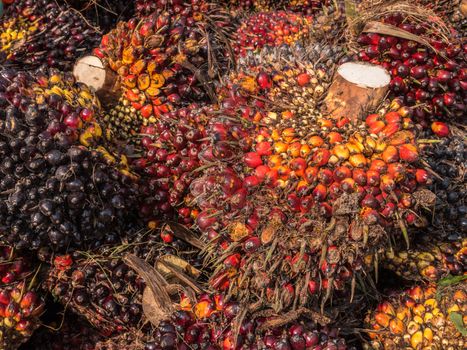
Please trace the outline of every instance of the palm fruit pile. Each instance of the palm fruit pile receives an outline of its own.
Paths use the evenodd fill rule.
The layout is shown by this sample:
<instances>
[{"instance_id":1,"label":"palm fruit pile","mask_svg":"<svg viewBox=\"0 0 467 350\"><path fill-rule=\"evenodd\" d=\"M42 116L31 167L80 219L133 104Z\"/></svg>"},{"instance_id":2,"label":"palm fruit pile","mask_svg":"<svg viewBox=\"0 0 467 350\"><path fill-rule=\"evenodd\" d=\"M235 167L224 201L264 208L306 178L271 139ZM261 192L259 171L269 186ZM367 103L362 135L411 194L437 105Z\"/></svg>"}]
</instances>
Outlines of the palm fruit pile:
<instances>
[{"instance_id":1,"label":"palm fruit pile","mask_svg":"<svg viewBox=\"0 0 467 350\"><path fill-rule=\"evenodd\" d=\"M99 38L98 34L86 21L80 14L72 10L65 5L58 5L57 1L49 0L34 1L30 0L17 0L5 10L4 16L0 18L0 63L18 65L24 68L28 66L34 67L42 65L64 69L70 69L73 65L76 58L84 54L97 44Z\"/></svg>"},{"instance_id":2,"label":"palm fruit pile","mask_svg":"<svg viewBox=\"0 0 467 350\"><path fill-rule=\"evenodd\" d=\"M112 155L96 150L88 149L80 145L80 140L88 145L93 134L98 138L100 126L92 120L94 113L98 113L99 103L86 87L75 83L72 74L44 69L33 74L6 69L0 73L1 95L0 129L0 150L2 161L0 172L1 204L1 229L0 240L18 248L37 249L41 248L64 249L85 244L97 245L104 241L114 241L113 228L129 221L129 209L136 203L134 182L114 166L110 167Z\"/></svg>"},{"instance_id":3,"label":"palm fruit pile","mask_svg":"<svg viewBox=\"0 0 467 350\"><path fill-rule=\"evenodd\" d=\"M234 48L236 56L245 56L248 51L255 51L267 46L272 47L291 44L306 41L307 37L311 30L312 21L311 17L301 15L296 13L285 11L273 11L269 12L261 12L253 14L243 21L237 30L236 37L236 42Z\"/></svg>"},{"instance_id":4,"label":"palm fruit pile","mask_svg":"<svg viewBox=\"0 0 467 350\"><path fill-rule=\"evenodd\" d=\"M383 266L407 280L418 280L437 281L450 275L453 276L466 274L467 268L467 240L463 239L450 242L437 241L429 242L421 242L416 246L408 251L404 250L388 250L385 254L383 261Z\"/></svg>"},{"instance_id":5,"label":"palm fruit pile","mask_svg":"<svg viewBox=\"0 0 467 350\"><path fill-rule=\"evenodd\" d=\"M466 322L467 308L467 293L465 283L444 287L440 285L416 286L381 303L374 312L368 315L367 324L371 330L369 334L371 339L370 349L448 349L457 350L464 349L466 344L465 329L461 329Z\"/></svg>"},{"instance_id":6,"label":"palm fruit pile","mask_svg":"<svg viewBox=\"0 0 467 350\"><path fill-rule=\"evenodd\" d=\"M410 40L388 35L382 35L375 33L365 33L358 36L358 41L363 47L358 54L358 58L365 61L381 65L389 71L392 77L390 89L393 96L401 96L407 106L415 106L414 117L419 121L430 119L450 119L461 118L466 113L466 91L467 79L465 65L466 46L455 32L443 33L453 39L449 42L441 37L430 33L430 29L422 23L412 21L401 13L393 13L381 19L382 23L397 27L408 34L429 38L426 45Z\"/></svg>"},{"instance_id":7,"label":"palm fruit pile","mask_svg":"<svg viewBox=\"0 0 467 350\"><path fill-rule=\"evenodd\" d=\"M37 271L34 271L30 262L23 258L13 249L9 246L2 245L0 248L0 349L13 350L26 341L40 324L39 318L44 310L44 303L42 297L35 290L36 284L35 275Z\"/></svg>"},{"instance_id":8,"label":"palm fruit pile","mask_svg":"<svg viewBox=\"0 0 467 350\"><path fill-rule=\"evenodd\" d=\"M167 350L171 349L224 350L463 349L466 345L466 240L465 127L466 83L465 8L460 1L398 1L230 0L139 0L132 2L101 0L67 0L65 6L53 0L16 0L0 18L1 64L14 66L0 68L0 350ZM351 77L340 74L343 63L357 74L371 66L387 78L388 86L369 83L382 76ZM333 99L347 108L345 113L331 110ZM82 57L91 46L93 57Z\"/></svg>"}]
</instances>

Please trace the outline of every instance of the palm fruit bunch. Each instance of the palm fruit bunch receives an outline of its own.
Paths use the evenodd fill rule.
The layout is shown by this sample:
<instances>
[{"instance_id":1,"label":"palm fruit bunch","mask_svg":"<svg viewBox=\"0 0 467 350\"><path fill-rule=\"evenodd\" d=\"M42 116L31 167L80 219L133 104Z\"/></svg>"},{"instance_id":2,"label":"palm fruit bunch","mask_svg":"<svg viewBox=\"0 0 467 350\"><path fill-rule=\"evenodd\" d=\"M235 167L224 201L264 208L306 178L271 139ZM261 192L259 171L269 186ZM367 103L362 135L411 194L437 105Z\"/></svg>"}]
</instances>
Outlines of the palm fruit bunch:
<instances>
[{"instance_id":1,"label":"palm fruit bunch","mask_svg":"<svg viewBox=\"0 0 467 350\"><path fill-rule=\"evenodd\" d=\"M467 310L467 292L465 282L447 286L438 285L416 286L383 302L367 317L366 322L371 331L368 332L371 340L369 345L371 349L415 349L447 349L458 350L465 349L466 342L465 329Z\"/></svg>"},{"instance_id":2,"label":"palm fruit bunch","mask_svg":"<svg viewBox=\"0 0 467 350\"><path fill-rule=\"evenodd\" d=\"M134 1L114 0L64 0L71 7L77 10L87 19L95 25L98 26L101 31L106 32L110 31L117 23L118 21L130 19L132 15L134 15Z\"/></svg>"},{"instance_id":3,"label":"palm fruit bunch","mask_svg":"<svg viewBox=\"0 0 467 350\"><path fill-rule=\"evenodd\" d=\"M437 240L428 242L423 240L409 250L388 250L383 257L383 267L394 272L406 280L423 280L435 282L449 275L455 276L459 275L461 276L466 273L467 255L467 239L464 239L446 242Z\"/></svg>"},{"instance_id":4,"label":"palm fruit bunch","mask_svg":"<svg viewBox=\"0 0 467 350\"><path fill-rule=\"evenodd\" d=\"M434 171L433 181L430 186L433 191L436 191L437 201L434 210L435 215L431 217L430 235L435 236L442 239L447 237L451 239L462 236L467 230L467 206L465 194L467 190L467 185L465 182L464 166L467 156L467 152L465 134L458 129L453 124L450 128L447 124L440 122L432 122L431 129L426 131L427 142L431 142L430 147L426 147L424 151L424 158L429 167Z\"/></svg>"},{"instance_id":5,"label":"palm fruit bunch","mask_svg":"<svg viewBox=\"0 0 467 350\"><path fill-rule=\"evenodd\" d=\"M278 312L329 298L333 290L349 291L345 286L367 265L364 257L375 253L387 243L385 230L407 231L407 224L419 224L420 203L424 193L432 200L431 192L424 190L430 175L418 166L419 151L409 110L395 101L377 114L369 115L365 121L352 123L349 118L334 120L323 118L319 110L319 101L329 85L333 69L332 60L324 70L303 61L294 66L289 59L282 67L278 56L270 66L251 67L232 75L220 93L220 108L207 130L213 142L202 152L205 168L201 177L192 182L191 193L200 211L195 224L212 244L209 257L216 260L216 269L210 282L214 289L226 291L241 301L260 302ZM218 163L217 167L207 166Z\"/></svg>"},{"instance_id":6,"label":"palm fruit bunch","mask_svg":"<svg viewBox=\"0 0 467 350\"><path fill-rule=\"evenodd\" d=\"M40 325L39 317L42 313L44 309L44 302L34 289L35 275L32 264L26 259L19 256L17 252L9 246L2 245L0 248L0 349L5 350L16 350L23 342L27 341L36 328Z\"/></svg>"},{"instance_id":7,"label":"palm fruit bunch","mask_svg":"<svg viewBox=\"0 0 467 350\"><path fill-rule=\"evenodd\" d=\"M212 3L208 1L204 0L191 0L187 1L177 0L135 0L135 8L136 16L138 17L151 15L155 12L168 11L170 15L177 15L181 14L184 16L193 16L194 12L199 12L204 13L208 12L214 8Z\"/></svg>"},{"instance_id":8,"label":"palm fruit bunch","mask_svg":"<svg viewBox=\"0 0 467 350\"><path fill-rule=\"evenodd\" d=\"M143 230L127 225L125 240L118 244L106 245L90 251L76 251L72 254L60 255L53 257L52 267L49 271L44 286L45 290L49 291L55 299L69 310L85 318L103 334L109 335L115 333L120 333L143 325L143 314L142 303L143 293L146 286L145 280L126 264L123 258L125 254L134 254L153 266L157 261L182 262L178 266L199 277L201 273L195 266L200 267L201 262L193 248L189 249L186 243L173 237L170 245L165 245L162 238L173 233L172 229L166 224L156 230Z\"/></svg>"},{"instance_id":9,"label":"palm fruit bunch","mask_svg":"<svg viewBox=\"0 0 467 350\"><path fill-rule=\"evenodd\" d=\"M135 202L136 184L130 177L125 175L112 155L96 143L97 150L89 149L79 144L83 142L91 147L91 139L101 133L99 125L93 121L93 115L98 113L99 103L86 86L76 84L71 73L61 73L55 70L42 69L33 74L11 70L3 70L0 75L0 103L2 108L0 114L0 152L2 159L0 169L1 207L0 211L1 229L0 240L18 248L38 249L42 247L62 249L114 240L115 236L111 234L113 228L131 220Z\"/></svg>"},{"instance_id":10,"label":"palm fruit bunch","mask_svg":"<svg viewBox=\"0 0 467 350\"><path fill-rule=\"evenodd\" d=\"M100 47L94 50L95 55L101 58L111 69L117 73L126 97L134 108L145 118L156 117L188 102L201 101L216 97L211 92L212 79L219 73L218 69L225 58L225 45L220 41L228 39L227 28L230 24L227 17L221 9L205 3L204 7L188 6L180 13L173 14L162 9L140 20L134 18L127 22L120 22L114 30L103 36Z\"/></svg>"},{"instance_id":11,"label":"palm fruit bunch","mask_svg":"<svg viewBox=\"0 0 467 350\"><path fill-rule=\"evenodd\" d=\"M146 219L163 218L170 219L176 217L180 223L188 225L192 224L196 210L187 203L190 185L197 176L196 170L200 167L200 156L203 149L207 146L209 138L206 132L206 128L209 122L208 111L213 108L199 106L194 104L164 114L154 123L141 127L140 146L135 150L140 156L132 158L132 170L141 176L143 183L139 192L145 194L140 212Z\"/></svg>"},{"instance_id":12,"label":"palm fruit bunch","mask_svg":"<svg viewBox=\"0 0 467 350\"><path fill-rule=\"evenodd\" d=\"M27 343L26 342L19 350L35 349L33 350L95 350L98 343L105 338L101 335L88 324L80 319L78 319L67 314L63 320L61 315L59 320L54 320L51 324L47 324L49 328L44 327L37 329Z\"/></svg>"},{"instance_id":13,"label":"palm fruit bunch","mask_svg":"<svg viewBox=\"0 0 467 350\"><path fill-rule=\"evenodd\" d=\"M312 18L288 11L271 11L267 12L260 12L251 14L247 19L242 22L236 32L236 41L234 47L235 55L242 57L246 55L248 51L256 51L268 46L273 47L277 47L283 45L289 45L306 41L311 30Z\"/></svg>"},{"instance_id":14,"label":"palm fruit bunch","mask_svg":"<svg viewBox=\"0 0 467 350\"><path fill-rule=\"evenodd\" d=\"M415 41L404 39L393 36L374 33L363 33L358 38L358 43L364 46L358 53L358 59L381 65L389 71L391 76L390 90L393 96L401 96L407 106L416 106L414 113L415 120L422 121L433 117L437 119L460 118L466 113L466 94L467 78L465 64L466 45L461 40L455 39L455 35L447 33L453 40L448 43L431 33L428 25L411 21L400 13L394 13L382 18L381 22L394 26L411 34L419 36L428 37L429 47Z\"/></svg>"},{"instance_id":15,"label":"palm fruit bunch","mask_svg":"<svg viewBox=\"0 0 467 350\"><path fill-rule=\"evenodd\" d=\"M64 5L58 5L57 1L49 0L34 1L30 0L18 0L6 9L4 15L0 20L0 40L1 44L0 53L0 63L17 64L24 66L36 66L45 65L62 69L70 69L73 65L76 57L85 53L98 43L99 35L86 21L80 14Z\"/></svg>"}]
</instances>

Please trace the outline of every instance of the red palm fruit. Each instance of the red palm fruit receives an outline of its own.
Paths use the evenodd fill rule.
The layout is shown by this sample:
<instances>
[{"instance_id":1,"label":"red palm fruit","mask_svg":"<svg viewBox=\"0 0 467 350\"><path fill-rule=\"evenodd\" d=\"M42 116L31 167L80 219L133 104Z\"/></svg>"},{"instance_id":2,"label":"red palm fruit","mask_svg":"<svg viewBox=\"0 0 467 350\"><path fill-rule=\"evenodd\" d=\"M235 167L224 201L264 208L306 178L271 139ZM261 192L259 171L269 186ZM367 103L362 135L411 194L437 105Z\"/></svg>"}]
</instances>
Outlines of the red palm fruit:
<instances>
[{"instance_id":1,"label":"red palm fruit","mask_svg":"<svg viewBox=\"0 0 467 350\"><path fill-rule=\"evenodd\" d=\"M345 178L340 184L341 189L345 192L348 193L352 193L355 191L356 185L355 180L354 180L351 178Z\"/></svg>"},{"instance_id":2,"label":"red palm fruit","mask_svg":"<svg viewBox=\"0 0 467 350\"><path fill-rule=\"evenodd\" d=\"M244 163L249 167L254 169L255 168L263 164L261 157L258 152L249 152L244 155Z\"/></svg>"},{"instance_id":3,"label":"red palm fruit","mask_svg":"<svg viewBox=\"0 0 467 350\"><path fill-rule=\"evenodd\" d=\"M419 155L417 147L413 144L406 144L399 146L399 153L400 159L410 163L417 161L419 157Z\"/></svg>"},{"instance_id":4,"label":"red palm fruit","mask_svg":"<svg viewBox=\"0 0 467 350\"><path fill-rule=\"evenodd\" d=\"M195 316L199 319L206 319L210 317L216 310L215 305L212 301L204 300L195 304L193 311L194 311Z\"/></svg>"},{"instance_id":5,"label":"red palm fruit","mask_svg":"<svg viewBox=\"0 0 467 350\"><path fill-rule=\"evenodd\" d=\"M380 176L380 186L381 190L387 193L391 193L395 188L395 182L393 176L389 174L385 174Z\"/></svg>"},{"instance_id":6,"label":"red palm fruit","mask_svg":"<svg viewBox=\"0 0 467 350\"><path fill-rule=\"evenodd\" d=\"M279 178L277 169L270 169L266 174L263 181L265 184L271 187L275 187L277 183L278 178Z\"/></svg>"},{"instance_id":7,"label":"red palm fruit","mask_svg":"<svg viewBox=\"0 0 467 350\"><path fill-rule=\"evenodd\" d=\"M380 215L379 214L376 210L369 208L365 208L367 207L363 208L360 214L366 224L371 225L377 224L378 223L380 219Z\"/></svg>"},{"instance_id":8,"label":"red palm fruit","mask_svg":"<svg viewBox=\"0 0 467 350\"><path fill-rule=\"evenodd\" d=\"M380 178L380 174L378 171L374 170L369 170L366 172L367 180L367 184L370 186L378 186L379 184Z\"/></svg>"},{"instance_id":9,"label":"red palm fruit","mask_svg":"<svg viewBox=\"0 0 467 350\"><path fill-rule=\"evenodd\" d=\"M311 149L309 145L305 144L302 144L300 148L300 157L305 158L311 153Z\"/></svg>"},{"instance_id":10,"label":"red palm fruit","mask_svg":"<svg viewBox=\"0 0 467 350\"><path fill-rule=\"evenodd\" d=\"M304 180L300 180L302 181L299 181L296 187L296 191L300 197L301 196L303 195L308 191L309 187L309 184Z\"/></svg>"},{"instance_id":11,"label":"red palm fruit","mask_svg":"<svg viewBox=\"0 0 467 350\"><path fill-rule=\"evenodd\" d=\"M257 166L254 173L257 178L261 181L263 181L266 175L269 171L270 169L269 167L264 165Z\"/></svg>"},{"instance_id":12,"label":"red palm fruit","mask_svg":"<svg viewBox=\"0 0 467 350\"><path fill-rule=\"evenodd\" d=\"M387 123L400 123L401 121L401 116L399 113L392 111L390 112L388 112L384 117Z\"/></svg>"},{"instance_id":13,"label":"red palm fruit","mask_svg":"<svg viewBox=\"0 0 467 350\"><path fill-rule=\"evenodd\" d=\"M449 127L445 123L437 121L436 121L431 124L431 129L435 135L436 134L439 137L447 137L449 134Z\"/></svg>"},{"instance_id":14,"label":"red palm fruit","mask_svg":"<svg viewBox=\"0 0 467 350\"><path fill-rule=\"evenodd\" d=\"M285 142L290 143L294 140L296 136L296 132L294 128L287 128L282 131L282 136L285 141Z\"/></svg>"},{"instance_id":15,"label":"red palm fruit","mask_svg":"<svg viewBox=\"0 0 467 350\"><path fill-rule=\"evenodd\" d=\"M300 156L301 144L301 143L297 141L298 142L292 142L294 143L290 144L287 150L287 152L291 157L295 158Z\"/></svg>"},{"instance_id":16,"label":"red palm fruit","mask_svg":"<svg viewBox=\"0 0 467 350\"><path fill-rule=\"evenodd\" d=\"M331 155L329 150L321 148L322 149L318 149L314 154L312 158L312 164L315 166L321 167L327 164Z\"/></svg>"},{"instance_id":17,"label":"red palm fruit","mask_svg":"<svg viewBox=\"0 0 467 350\"><path fill-rule=\"evenodd\" d=\"M307 183L311 184L315 181L317 181L317 177L319 172L319 168L317 167L307 167L305 170L303 178L307 181Z\"/></svg>"},{"instance_id":18,"label":"red palm fruit","mask_svg":"<svg viewBox=\"0 0 467 350\"><path fill-rule=\"evenodd\" d=\"M387 218L389 218L393 216L395 212L396 208L396 206L394 203L390 202L386 203L382 211L381 210L381 215L382 215Z\"/></svg>"},{"instance_id":19,"label":"red palm fruit","mask_svg":"<svg viewBox=\"0 0 467 350\"><path fill-rule=\"evenodd\" d=\"M402 181L406 176L406 171L407 173L406 167L404 164L400 163L392 163L388 165L388 171L387 173L391 175L397 182Z\"/></svg>"},{"instance_id":20,"label":"red palm fruit","mask_svg":"<svg viewBox=\"0 0 467 350\"><path fill-rule=\"evenodd\" d=\"M300 211L301 202L300 198L294 193L292 193L287 196L287 202L291 209L296 211Z\"/></svg>"},{"instance_id":21,"label":"red palm fruit","mask_svg":"<svg viewBox=\"0 0 467 350\"><path fill-rule=\"evenodd\" d=\"M356 153L358 154L354 154L350 155L349 160L350 164L354 167L358 168L362 168L365 167L368 161L366 157L362 154L360 153Z\"/></svg>"},{"instance_id":22,"label":"red palm fruit","mask_svg":"<svg viewBox=\"0 0 467 350\"><path fill-rule=\"evenodd\" d=\"M266 141L262 141L262 142L257 143L255 147L256 152L261 156L268 156L272 154L272 148L270 143Z\"/></svg>"},{"instance_id":23,"label":"red palm fruit","mask_svg":"<svg viewBox=\"0 0 467 350\"><path fill-rule=\"evenodd\" d=\"M381 175L382 174L386 173L387 169L387 165L383 160L379 159L373 159L370 165L370 170L378 171Z\"/></svg>"},{"instance_id":24,"label":"red palm fruit","mask_svg":"<svg viewBox=\"0 0 467 350\"><path fill-rule=\"evenodd\" d=\"M412 207L414 203L414 199L413 198L410 194L406 193L402 193L401 197L399 200L399 205L403 207L404 208L410 208Z\"/></svg>"},{"instance_id":25,"label":"red palm fruit","mask_svg":"<svg viewBox=\"0 0 467 350\"><path fill-rule=\"evenodd\" d=\"M302 73L297 76L297 82L299 86L303 86L307 85L310 81L311 78L309 74L307 73Z\"/></svg>"},{"instance_id":26,"label":"red palm fruit","mask_svg":"<svg viewBox=\"0 0 467 350\"><path fill-rule=\"evenodd\" d=\"M302 177L305 173L307 166L306 160L302 158L296 158L292 160L291 160L289 164L290 169L292 170L297 177Z\"/></svg>"},{"instance_id":27,"label":"red palm fruit","mask_svg":"<svg viewBox=\"0 0 467 350\"><path fill-rule=\"evenodd\" d=\"M266 89L270 89L272 86L272 81L270 77L267 73L263 72L262 72L257 75L256 80L261 89L265 90Z\"/></svg>"},{"instance_id":28,"label":"red palm fruit","mask_svg":"<svg viewBox=\"0 0 467 350\"><path fill-rule=\"evenodd\" d=\"M271 168L277 168L280 166L281 166L283 159L280 154L272 154L268 159L267 165Z\"/></svg>"},{"instance_id":29,"label":"red palm fruit","mask_svg":"<svg viewBox=\"0 0 467 350\"><path fill-rule=\"evenodd\" d=\"M388 138L395 134L397 132L401 129L401 124L397 123L388 123L385 127L379 134L381 136Z\"/></svg>"},{"instance_id":30,"label":"red palm fruit","mask_svg":"<svg viewBox=\"0 0 467 350\"><path fill-rule=\"evenodd\" d=\"M334 144L340 142L342 142L342 135L340 133L332 131L333 132L329 132L329 134L327 136L328 141L330 144Z\"/></svg>"},{"instance_id":31,"label":"red palm fruit","mask_svg":"<svg viewBox=\"0 0 467 350\"><path fill-rule=\"evenodd\" d=\"M258 186L261 182L259 178L258 177L254 175L252 175L245 177L244 182L244 183L246 187L254 187Z\"/></svg>"},{"instance_id":32,"label":"red palm fruit","mask_svg":"<svg viewBox=\"0 0 467 350\"><path fill-rule=\"evenodd\" d=\"M322 184L326 185L326 186L331 184L333 180L333 172L329 169L320 169L319 173L318 174L318 179Z\"/></svg>"},{"instance_id":33,"label":"red palm fruit","mask_svg":"<svg viewBox=\"0 0 467 350\"><path fill-rule=\"evenodd\" d=\"M389 164L390 163L397 162L399 159L399 154L397 149L395 146L389 145L391 146L386 147L382 154L382 158L385 162Z\"/></svg>"},{"instance_id":34,"label":"red palm fruit","mask_svg":"<svg viewBox=\"0 0 467 350\"><path fill-rule=\"evenodd\" d=\"M342 193L340 185L338 182L333 182L329 187L329 194L332 199L337 199Z\"/></svg>"},{"instance_id":35,"label":"red palm fruit","mask_svg":"<svg viewBox=\"0 0 467 350\"><path fill-rule=\"evenodd\" d=\"M347 178L352 176L352 172L348 167L344 166L340 166L336 168L333 173L333 177L335 181L339 182Z\"/></svg>"},{"instance_id":36,"label":"red palm fruit","mask_svg":"<svg viewBox=\"0 0 467 350\"><path fill-rule=\"evenodd\" d=\"M332 206L325 202L319 204L319 212L323 217L330 218L332 215Z\"/></svg>"},{"instance_id":37,"label":"red palm fruit","mask_svg":"<svg viewBox=\"0 0 467 350\"><path fill-rule=\"evenodd\" d=\"M418 183L423 185L428 184L431 182L431 177L427 171L423 169L417 169L415 173L415 176L416 180Z\"/></svg>"},{"instance_id":38,"label":"red palm fruit","mask_svg":"<svg viewBox=\"0 0 467 350\"><path fill-rule=\"evenodd\" d=\"M327 196L327 188L326 186L322 184L319 184L313 189L312 194L313 198L317 201L321 202L325 200Z\"/></svg>"},{"instance_id":39,"label":"red palm fruit","mask_svg":"<svg viewBox=\"0 0 467 350\"><path fill-rule=\"evenodd\" d=\"M278 141L274 143L274 152L277 154L279 154L287 152L288 148L289 145L287 143L280 141Z\"/></svg>"},{"instance_id":40,"label":"red palm fruit","mask_svg":"<svg viewBox=\"0 0 467 350\"><path fill-rule=\"evenodd\" d=\"M365 170L361 169L354 169L352 172L352 177L355 182L356 183L361 186L365 186L367 183L367 179Z\"/></svg>"},{"instance_id":41,"label":"red palm fruit","mask_svg":"<svg viewBox=\"0 0 467 350\"><path fill-rule=\"evenodd\" d=\"M290 175L291 171L289 167L283 166L279 166L278 168L277 166L278 174L281 180L287 180Z\"/></svg>"},{"instance_id":42,"label":"red palm fruit","mask_svg":"<svg viewBox=\"0 0 467 350\"><path fill-rule=\"evenodd\" d=\"M448 71L444 70L438 70L436 73L436 78L441 84L445 84L446 83L452 79L452 73Z\"/></svg>"},{"instance_id":43,"label":"red palm fruit","mask_svg":"<svg viewBox=\"0 0 467 350\"><path fill-rule=\"evenodd\" d=\"M377 120L369 125L368 130L369 128L370 133L374 134L378 134L380 132L384 129L386 125L383 121L379 120Z\"/></svg>"},{"instance_id":44,"label":"red palm fruit","mask_svg":"<svg viewBox=\"0 0 467 350\"><path fill-rule=\"evenodd\" d=\"M344 145L339 144L339 145L334 146L334 147L332 150L332 154L337 157L340 161L343 161L348 159L350 155L349 149Z\"/></svg>"},{"instance_id":45,"label":"red palm fruit","mask_svg":"<svg viewBox=\"0 0 467 350\"><path fill-rule=\"evenodd\" d=\"M379 203L377 199L372 195L371 194L367 194L361 201L360 203L362 207L368 207L374 209L378 209L379 207Z\"/></svg>"},{"instance_id":46,"label":"red palm fruit","mask_svg":"<svg viewBox=\"0 0 467 350\"><path fill-rule=\"evenodd\" d=\"M311 136L308 140L308 144L313 147L319 147L324 144L324 140L319 136L315 135L313 136Z\"/></svg>"},{"instance_id":47,"label":"red palm fruit","mask_svg":"<svg viewBox=\"0 0 467 350\"><path fill-rule=\"evenodd\" d=\"M257 237L250 237L243 243L243 247L244 251L248 254L254 253L261 245L261 242L259 238Z\"/></svg>"}]
</instances>

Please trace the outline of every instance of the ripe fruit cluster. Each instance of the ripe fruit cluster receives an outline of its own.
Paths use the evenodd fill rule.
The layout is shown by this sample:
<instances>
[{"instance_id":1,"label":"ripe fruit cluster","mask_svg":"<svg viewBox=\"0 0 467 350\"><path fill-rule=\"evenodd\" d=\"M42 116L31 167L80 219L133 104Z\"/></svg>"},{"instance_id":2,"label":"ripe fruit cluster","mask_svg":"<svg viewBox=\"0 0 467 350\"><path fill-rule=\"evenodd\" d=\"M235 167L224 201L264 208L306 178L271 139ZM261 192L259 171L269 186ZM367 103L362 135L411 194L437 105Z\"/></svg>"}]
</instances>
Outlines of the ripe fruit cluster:
<instances>
[{"instance_id":1,"label":"ripe fruit cluster","mask_svg":"<svg viewBox=\"0 0 467 350\"><path fill-rule=\"evenodd\" d=\"M78 12L70 10L66 5L60 5L56 2L47 0L34 1L30 0L18 0L9 6L0 20L0 27L2 31L0 38L0 62L5 63L20 64L24 66L39 66L45 64L49 67L54 67L62 69L70 69L74 63L76 56L94 47L98 42L99 35Z\"/></svg>"},{"instance_id":2,"label":"ripe fruit cluster","mask_svg":"<svg viewBox=\"0 0 467 350\"><path fill-rule=\"evenodd\" d=\"M460 317L460 324L466 323L467 299L466 287L463 283L445 288L434 285L423 287L415 287L380 304L375 311L368 316L367 321L368 325L374 332L369 331L372 349L394 350L403 348L412 350L426 348L463 349L465 345L465 338L461 335L460 331L453 322L453 318Z\"/></svg>"},{"instance_id":3,"label":"ripe fruit cluster","mask_svg":"<svg viewBox=\"0 0 467 350\"><path fill-rule=\"evenodd\" d=\"M147 186L142 187L141 192L146 193L148 197L140 211L147 218L173 218L176 213L179 221L184 224L191 224L193 219L193 210L187 202L190 184L196 176L196 170L200 165L200 158L204 149L207 145L207 138L206 127L209 120L205 110L194 104L185 108L181 108L163 115L155 122L141 128L141 150L142 156L134 159L133 169L145 179Z\"/></svg>"},{"instance_id":4,"label":"ripe fruit cluster","mask_svg":"<svg viewBox=\"0 0 467 350\"><path fill-rule=\"evenodd\" d=\"M449 43L436 39L429 39L430 48L413 41L392 36L373 33L360 34L358 42L366 47L358 53L359 59L381 65L391 73L392 78L390 88L393 96L403 96L405 105L418 107L414 108L414 117L420 121L434 117L438 119L455 118L461 118L466 112L467 71L464 65L467 46L456 39ZM418 24L413 24L400 14L393 14L383 19L384 22L395 26L412 34L426 36L430 34L425 26Z\"/></svg>"},{"instance_id":5,"label":"ripe fruit cluster","mask_svg":"<svg viewBox=\"0 0 467 350\"><path fill-rule=\"evenodd\" d=\"M130 253L143 258L152 265L159 259L169 256L177 256L188 259L193 269L198 265L195 253L177 253L177 250L188 251L187 245L181 241L173 238L170 246L163 244L162 238L170 233L170 227L162 226L156 230L141 230L128 224L125 237L120 246L104 246L88 251L77 251L71 254L55 256L53 260L53 267L48 271L48 275L43 288L48 291L64 306L85 318L102 333L106 335L139 329L144 324L143 320L142 299L146 283L139 275L124 262L123 256Z\"/></svg>"},{"instance_id":6,"label":"ripe fruit cluster","mask_svg":"<svg viewBox=\"0 0 467 350\"><path fill-rule=\"evenodd\" d=\"M0 237L2 241L19 248L37 249L41 247L49 247L53 249L64 249L89 243L98 244L103 239L108 241L115 237L107 234L117 225L129 220L128 214L135 202L135 189L133 183L114 168L110 167L107 158L111 154L88 150L78 144L84 139L79 134L84 130L84 136L89 130L87 126L98 128L97 124L92 124L93 115L98 106L95 99L88 89L75 84L72 75L43 70L35 75L12 71L2 71L0 80L1 104L3 109L0 113L1 124L0 151L2 162L0 169L1 204L0 217L4 228Z\"/></svg>"},{"instance_id":7,"label":"ripe fruit cluster","mask_svg":"<svg viewBox=\"0 0 467 350\"><path fill-rule=\"evenodd\" d=\"M0 349L11 350L16 350L16 345L27 341L30 336L39 325L39 317L42 313L44 309L44 305L43 301L40 297L31 287L29 283L35 272L31 270L30 264L9 246L0 246Z\"/></svg>"},{"instance_id":8,"label":"ripe fruit cluster","mask_svg":"<svg viewBox=\"0 0 467 350\"><path fill-rule=\"evenodd\" d=\"M313 71L304 62L296 68L284 68L280 73L278 61L270 74L263 69L234 74L221 92L221 113L213 117L206 132L211 138L201 165L219 163L218 167L209 167L191 184L191 192L200 211L195 224L213 244L218 268L209 283L217 290L227 290L241 301L259 302L279 312L295 305L301 306L328 299L333 290L346 290L345 285L360 269L367 268L364 258L384 245L384 231L407 223L418 224L419 216L415 215L417 192L431 182L427 171L418 167L419 150L409 110L395 101L377 114L369 115L364 122L351 123L350 119L326 120L320 115L316 101L325 87L327 74Z\"/></svg>"},{"instance_id":9,"label":"ripe fruit cluster","mask_svg":"<svg viewBox=\"0 0 467 350\"><path fill-rule=\"evenodd\" d=\"M192 11L192 7L187 7L187 12L172 15L162 10L140 20L134 18L127 22L120 22L114 30L103 36L100 47L95 49L94 53L105 61L111 69L117 73L125 90L124 94L131 104L144 118L154 121L162 114L170 111L184 104L188 101L201 101L209 99L209 93L212 89L211 81L217 72L217 64L213 62L222 62L223 58L220 54L223 49L218 36L214 32L222 32L228 25L222 11L215 8L211 13L219 15L211 22L207 13ZM210 55L210 65L205 65L208 61L208 54ZM208 38L205 33L212 33Z\"/></svg>"},{"instance_id":10,"label":"ripe fruit cluster","mask_svg":"<svg viewBox=\"0 0 467 350\"><path fill-rule=\"evenodd\" d=\"M287 11L275 11L273 12L260 12L252 15L245 21L241 24L237 30L236 37L237 39L234 48L236 55L241 57L246 55L248 51L255 51L267 46L274 47L284 45L290 45L297 42L302 42L306 40L311 30L312 18Z\"/></svg>"}]
</instances>

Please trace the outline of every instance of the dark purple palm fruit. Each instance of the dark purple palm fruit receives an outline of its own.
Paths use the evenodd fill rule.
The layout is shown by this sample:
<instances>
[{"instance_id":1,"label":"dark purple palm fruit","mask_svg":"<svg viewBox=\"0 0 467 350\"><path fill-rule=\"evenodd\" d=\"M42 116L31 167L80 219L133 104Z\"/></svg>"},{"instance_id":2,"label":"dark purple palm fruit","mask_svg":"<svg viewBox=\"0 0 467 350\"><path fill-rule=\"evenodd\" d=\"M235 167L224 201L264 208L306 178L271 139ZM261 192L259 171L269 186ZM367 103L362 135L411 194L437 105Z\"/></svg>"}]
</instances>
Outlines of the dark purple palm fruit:
<instances>
[{"instance_id":1,"label":"dark purple palm fruit","mask_svg":"<svg viewBox=\"0 0 467 350\"><path fill-rule=\"evenodd\" d=\"M52 0L41 0L37 1L25 0L17 0L5 10L4 16L0 18L0 28L12 33L2 38L2 45L0 49L0 62L5 65L12 64L19 64L23 67L35 67L43 65L64 69L70 69L73 65L77 56L81 56L95 46L99 39L99 34L85 19L79 12L71 9L65 4L60 4Z\"/></svg>"}]
</instances>

